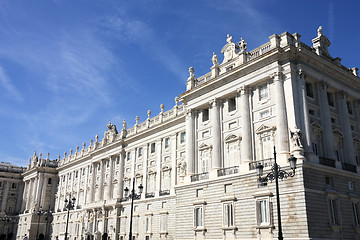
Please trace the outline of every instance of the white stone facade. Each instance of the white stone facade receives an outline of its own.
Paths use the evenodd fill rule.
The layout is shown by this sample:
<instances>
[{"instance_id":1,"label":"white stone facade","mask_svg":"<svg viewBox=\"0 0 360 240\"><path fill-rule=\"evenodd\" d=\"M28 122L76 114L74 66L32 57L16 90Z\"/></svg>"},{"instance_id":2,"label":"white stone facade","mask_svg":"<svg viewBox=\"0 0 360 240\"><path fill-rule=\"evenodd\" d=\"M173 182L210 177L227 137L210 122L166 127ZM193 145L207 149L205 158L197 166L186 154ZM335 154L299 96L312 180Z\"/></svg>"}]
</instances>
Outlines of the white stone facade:
<instances>
[{"instance_id":1,"label":"white stone facade","mask_svg":"<svg viewBox=\"0 0 360 240\"><path fill-rule=\"evenodd\" d=\"M277 237L277 221L274 183L258 184L255 168L258 163L263 163L265 173L269 172L273 161L273 147L276 147L278 164L285 170L289 170L288 158L293 155L298 159L295 177L280 182L283 230L285 239L360 239L360 183L359 179L360 137L360 82L356 68L349 69L340 64L340 58L332 58L328 51L329 42L320 27L311 47L301 42L299 34L275 34L269 37L270 41L249 52L245 40L234 43L230 34L221 52L225 55L221 65L217 56L213 53L211 71L196 79L194 68L190 68L185 92L175 99L175 106L166 112L161 104L160 113L152 118L150 110L146 121L140 123L137 116L135 126L128 128L125 120L121 130L109 123L102 139L97 135L90 143L53 161L34 156L23 176L25 188L17 236L17 240L26 234L32 239L40 233L47 239L64 239L67 213L64 207L64 199L76 198L74 210L70 211L68 239L124 239L129 237L130 201L124 201L124 188L131 188L132 179L145 187L140 199L135 200L133 222L133 236L137 239L270 239ZM42 211L52 211L52 216L37 215L40 205Z\"/></svg>"}]
</instances>

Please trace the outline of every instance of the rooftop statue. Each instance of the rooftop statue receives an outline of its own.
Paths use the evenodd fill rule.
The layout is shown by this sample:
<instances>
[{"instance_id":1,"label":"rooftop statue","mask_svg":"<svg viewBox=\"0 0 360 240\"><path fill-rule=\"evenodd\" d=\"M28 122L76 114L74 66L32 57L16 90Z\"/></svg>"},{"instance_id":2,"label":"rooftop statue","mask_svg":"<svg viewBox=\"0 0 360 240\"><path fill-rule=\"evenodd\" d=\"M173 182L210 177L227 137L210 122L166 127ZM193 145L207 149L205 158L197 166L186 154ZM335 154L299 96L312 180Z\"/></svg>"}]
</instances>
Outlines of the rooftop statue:
<instances>
[{"instance_id":1,"label":"rooftop statue","mask_svg":"<svg viewBox=\"0 0 360 240\"><path fill-rule=\"evenodd\" d=\"M118 134L117 127L116 129L116 125L112 124L111 123L110 119L109 122L107 126L108 129L110 133L117 134Z\"/></svg>"},{"instance_id":2,"label":"rooftop statue","mask_svg":"<svg viewBox=\"0 0 360 240\"><path fill-rule=\"evenodd\" d=\"M127 129L127 125L125 119L122 121L123 127L123 129L127 130L125 129Z\"/></svg>"},{"instance_id":3,"label":"rooftop statue","mask_svg":"<svg viewBox=\"0 0 360 240\"><path fill-rule=\"evenodd\" d=\"M241 53L245 52L247 49L247 44L243 38L240 39L242 40L238 43L240 46Z\"/></svg>"},{"instance_id":4,"label":"rooftop statue","mask_svg":"<svg viewBox=\"0 0 360 240\"><path fill-rule=\"evenodd\" d=\"M217 55L216 56L215 52L213 52L212 61L214 66L218 66L219 65L219 61Z\"/></svg>"},{"instance_id":5,"label":"rooftop statue","mask_svg":"<svg viewBox=\"0 0 360 240\"><path fill-rule=\"evenodd\" d=\"M319 26L318 30L317 28L317 36L319 37L323 35L322 26Z\"/></svg>"},{"instance_id":6,"label":"rooftop statue","mask_svg":"<svg viewBox=\"0 0 360 240\"><path fill-rule=\"evenodd\" d=\"M232 40L232 35L231 37L228 33L227 35L227 40L225 40L229 43L230 43L234 42Z\"/></svg>"}]
</instances>

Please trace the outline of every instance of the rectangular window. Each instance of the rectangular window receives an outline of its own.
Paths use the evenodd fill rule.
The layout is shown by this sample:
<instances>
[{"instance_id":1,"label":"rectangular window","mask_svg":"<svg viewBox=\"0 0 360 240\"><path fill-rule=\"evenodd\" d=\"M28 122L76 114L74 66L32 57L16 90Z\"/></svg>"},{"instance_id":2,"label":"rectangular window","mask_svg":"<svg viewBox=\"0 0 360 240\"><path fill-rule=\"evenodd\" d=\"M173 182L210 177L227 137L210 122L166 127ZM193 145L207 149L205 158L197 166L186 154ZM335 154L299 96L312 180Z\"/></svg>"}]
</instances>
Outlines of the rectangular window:
<instances>
[{"instance_id":1,"label":"rectangular window","mask_svg":"<svg viewBox=\"0 0 360 240\"><path fill-rule=\"evenodd\" d=\"M313 98L314 98L313 84L309 83L306 83L306 93L308 97Z\"/></svg>"},{"instance_id":2,"label":"rectangular window","mask_svg":"<svg viewBox=\"0 0 360 240\"><path fill-rule=\"evenodd\" d=\"M166 233L167 231L167 214L161 214L160 217L160 233Z\"/></svg>"},{"instance_id":3,"label":"rectangular window","mask_svg":"<svg viewBox=\"0 0 360 240\"><path fill-rule=\"evenodd\" d=\"M203 206L196 206L194 209L194 227L197 228L203 227Z\"/></svg>"},{"instance_id":4,"label":"rectangular window","mask_svg":"<svg viewBox=\"0 0 360 240\"><path fill-rule=\"evenodd\" d=\"M165 149L168 149L170 145L170 139L169 138L165 138Z\"/></svg>"},{"instance_id":5,"label":"rectangular window","mask_svg":"<svg viewBox=\"0 0 360 240\"><path fill-rule=\"evenodd\" d=\"M355 190L355 186L354 181L350 181L349 180L348 185L350 191L354 191Z\"/></svg>"},{"instance_id":6,"label":"rectangular window","mask_svg":"<svg viewBox=\"0 0 360 240\"><path fill-rule=\"evenodd\" d=\"M142 155L142 148L140 148L142 147L138 148L138 157L141 157Z\"/></svg>"},{"instance_id":7,"label":"rectangular window","mask_svg":"<svg viewBox=\"0 0 360 240\"><path fill-rule=\"evenodd\" d=\"M127 161L130 161L131 159L131 152L128 152L127 155Z\"/></svg>"},{"instance_id":8,"label":"rectangular window","mask_svg":"<svg viewBox=\"0 0 360 240\"><path fill-rule=\"evenodd\" d=\"M313 152L316 154L314 155L318 155L318 150L317 143L312 143L312 146Z\"/></svg>"},{"instance_id":9,"label":"rectangular window","mask_svg":"<svg viewBox=\"0 0 360 240\"><path fill-rule=\"evenodd\" d=\"M155 153L155 143L151 143L151 153Z\"/></svg>"},{"instance_id":10,"label":"rectangular window","mask_svg":"<svg viewBox=\"0 0 360 240\"><path fill-rule=\"evenodd\" d=\"M17 187L17 184L16 183L12 183L12 184L11 188L14 189L18 188Z\"/></svg>"},{"instance_id":11,"label":"rectangular window","mask_svg":"<svg viewBox=\"0 0 360 240\"><path fill-rule=\"evenodd\" d=\"M180 143L185 143L186 139L186 133L184 132L182 132L180 138Z\"/></svg>"},{"instance_id":12,"label":"rectangular window","mask_svg":"<svg viewBox=\"0 0 360 240\"><path fill-rule=\"evenodd\" d=\"M260 117L261 119L266 117L270 116L270 114L269 110L265 110L267 111L260 112Z\"/></svg>"},{"instance_id":13,"label":"rectangular window","mask_svg":"<svg viewBox=\"0 0 360 240\"><path fill-rule=\"evenodd\" d=\"M2 182L0 182L0 190L2 187Z\"/></svg>"},{"instance_id":14,"label":"rectangular window","mask_svg":"<svg viewBox=\"0 0 360 240\"><path fill-rule=\"evenodd\" d=\"M202 122L208 121L209 119L209 109L203 109L202 112Z\"/></svg>"},{"instance_id":15,"label":"rectangular window","mask_svg":"<svg viewBox=\"0 0 360 240\"><path fill-rule=\"evenodd\" d=\"M339 211L338 203L337 199L329 199L329 204L330 218L331 224L338 225L340 224Z\"/></svg>"},{"instance_id":16,"label":"rectangular window","mask_svg":"<svg viewBox=\"0 0 360 240\"><path fill-rule=\"evenodd\" d=\"M258 225L269 225L270 223L270 213L269 200L267 199L260 199L256 201L257 213L257 221Z\"/></svg>"},{"instance_id":17,"label":"rectangular window","mask_svg":"<svg viewBox=\"0 0 360 240\"><path fill-rule=\"evenodd\" d=\"M224 227L233 227L234 225L234 214L233 203L224 203L223 208L223 223Z\"/></svg>"},{"instance_id":18,"label":"rectangular window","mask_svg":"<svg viewBox=\"0 0 360 240\"><path fill-rule=\"evenodd\" d=\"M233 188L232 184L225 184L224 187L224 192L227 193L232 193L233 192Z\"/></svg>"},{"instance_id":19,"label":"rectangular window","mask_svg":"<svg viewBox=\"0 0 360 240\"><path fill-rule=\"evenodd\" d=\"M325 177L325 183L327 187L333 187L333 178L331 177Z\"/></svg>"},{"instance_id":20,"label":"rectangular window","mask_svg":"<svg viewBox=\"0 0 360 240\"><path fill-rule=\"evenodd\" d=\"M268 97L268 88L267 84L265 85L263 85L259 87L259 100L266 100Z\"/></svg>"},{"instance_id":21,"label":"rectangular window","mask_svg":"<svg viewBox=\"0 0 360 240\"><path fill-rule=\"evenodd\" d=\"M52 183L52 178L48 178L48 185L51 185Z\"/></svg>"},{"instance_id":22,"label":"rectangular window","mask_svg":"<svg viewBox=\"0 0 360 240\"><path fill-rule=\"evenodd\" d=\"M146 217L145 228L145 232L147 233L151 232L151 227L150 229L151 226L150 217Z\"/></svg>"},{"instance_id":23,"label":"rectangular window","mask_svg":"<svg viewBox=\"0 0 360 240\"><path fill-rule=\"evenodd\" d=\"M327 94L328 102L329 106L334 107L335 106L334 103L334 98L332 93L327 92Z\"/></svg>"},{"instance_id":24,"label":"rectangular window","mask_svg":"<svg viewBox=\"0 0 360 240\"><path fill-rule=\"evenodd\" d=\"M352 202L352 206L354 219L354 223L357 227L358 226L360 225L360 215L359 206L359 202Z\"/></svg>"},{"instance_id":25,"label":"rectangular window","mask_svg":"<svg viewBox=\"0 0 360 240\"><path fill-rule=\"evenodd\" d=\"M351 115L353 114L353 111L351 102L347 102L348 113Z\"/></svg>"},{"instance_id":26,"label":"rectangular window","mask_svg":"<svg viewBox=\"0 0 360 240\"><path fill-rule=\"evenodd\" d=\"M196 197L202 197L203 195L203 189L197 189L196 192Z\"/></svg>"},{"instance_id":27,"label":"rectangular window","mask_svg":"<svg viewBox=\"0 0 360 240\"><path fill-rule=\"evenodd\" d=\"M235 111L236 109L236 99L234 98L229 98L228 101L228 112Z\"/></svg>"}]
</instances>

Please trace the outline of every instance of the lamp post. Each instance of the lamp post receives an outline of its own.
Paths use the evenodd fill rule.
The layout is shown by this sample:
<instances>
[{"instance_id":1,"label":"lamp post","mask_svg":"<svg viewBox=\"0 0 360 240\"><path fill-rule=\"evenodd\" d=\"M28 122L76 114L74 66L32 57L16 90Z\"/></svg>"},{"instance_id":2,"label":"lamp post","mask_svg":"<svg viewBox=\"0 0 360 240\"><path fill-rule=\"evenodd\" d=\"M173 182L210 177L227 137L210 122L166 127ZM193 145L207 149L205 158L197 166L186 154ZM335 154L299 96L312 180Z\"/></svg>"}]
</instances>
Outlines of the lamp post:
<instances>
[{"instance_id":1,"label":"lamp post","mask_svg":"<svg viewBox=\"0 0 360 240\"><path fill-rule=\"evenodd\" d=\"M136 194L135 191L135 178L133 178L132 190L131 191L130 195L128 195L129 191L130 190L126 187L124 190L125 192L125 196L124 200L132 199L131 200L131 208L130 225L129 236L129 240L132 240L132 229L133 211L133 207L134 199L140 199L143 189L143 187L141 183L138 187L139 193L140 194Z\"/></svg>"},{"instance_id":2,"label":"lamp post","mask_svg":"<svg viewBox=\"0 0 360 240\"><path fill-rule=\"evenodd\" d=\"M264 166L261 163L256 166L257 173L259 177L259 182L263 182L262 183L275 180L276 188L277 209L278 221L278 238L279 240L283 240L283 236L281 222L280 201L279 192L279 188L278 179L282 179L295 176L296 162L297 160L292 154L289 159L290 167L292 170L291 172L287 172L283 170L281 170L281 167L277 164L276 159L276 154L275 145L274 147L274 164L272 168L270 173L268 173L265 177L261 177L263 174L263 170Z\"/></svg>"},{"instance_id":3,"label":"lamp post","mask_svg":"<svg viewBox=\"0 0 360 240\"><path fill-rule=\"evenodd\" d=\"M71 193L68 201L68 199L65 199L65 207L67 210L67 218L66 227L65 236L64 240L67 240L68 228L68 224L69 220L70 210L73 210L75 205L76 198L75 197L71 198Z\"/></svg>"}]
</instances>

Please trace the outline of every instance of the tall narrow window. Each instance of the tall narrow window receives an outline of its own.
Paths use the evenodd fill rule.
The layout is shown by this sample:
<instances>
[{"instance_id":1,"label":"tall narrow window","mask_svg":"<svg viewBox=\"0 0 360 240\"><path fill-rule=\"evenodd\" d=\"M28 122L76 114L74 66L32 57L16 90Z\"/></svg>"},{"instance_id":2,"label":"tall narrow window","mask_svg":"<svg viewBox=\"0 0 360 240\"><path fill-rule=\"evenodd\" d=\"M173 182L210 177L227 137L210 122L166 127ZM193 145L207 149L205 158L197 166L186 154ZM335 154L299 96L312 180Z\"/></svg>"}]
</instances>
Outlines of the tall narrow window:
<instances>
[{"instance_id":1,"label":"tall narrow window","mask_svg":"<svg viewBox=\"0 0 360 240\"><path fill-rule=\"evenodd\" d=\"M331 224L338 225L340 224L339 209L338 203L337 199L329 199L329 204L330 218Z\"/></svg>"},{"instance_id":2,"label":"tall narrow window","mask_svg":"<svg viewBox=\"0 0 360 240\"><path fill-rule=\"evenodd\" d=\"M208 121L209 119L209 109L203 109L202 112L202 122Z\"/></svg>"},{"instance_id":3,"label":"tall narrow window","mask_svg":"<svg viewBox=\"0 0 360 240\"><path fill-rule=\"evenodd\" d=\"M167 231L167 214L161 214L160 217L160 233L166 233Z\"/></svg>"},{"instance_id":4,"label":"tall narrow window","mask_svg":"<svg viewBox=\"0 0 360 240\"><path fill-rule=\"evenodd\" d=\"M306 83L306 93L308 97L314 98L313 84L309 83Z\"/></svg>"},{"instance_id":5,"label":"tall narrow window","mask_svg":"<svg viewBox=\"0 0 360 240\"><path fill-rule=\"evenodd\" d=\"M165 138L165 149L168 149L170 145L170 139L169 138Z\"/></svg>"},{"instance_id":6,"label":"tall narrow window","mask_svg":"<svg viewBox=\"0 0 360 240\"><path fill-rule=\"evenodd\" d=\"M234 215L233 202L229 203L224 203L223 206L223 223L224 227L233 227L234 225Z\"/></svg>"},{"instance_id":7,"label":"tall narrow window","mask_svg":"<svg viewBox=\"0 0 360 240\"><path fill-rule=\"evenodd\" d=\"M142 155L142 148L140 148L142 147L138 148L138 157L141 157Z\"/></svg>"},{"instance_id":8,"label":"tall narrow window","mask_svg":"<svg viewBox=\"0 0 360 240\"><path fill-rule=\"evenodd\" d=\"M259 89L259 99L260 101L265 100L268 98L268 88L267 84L260 86Z\"/></svg>"},{"instance_id":9,"label":"tall narrow window","mask_svg":"<svg viewBox=\"0 0 360 240\"><path fill-rule=\"evenodd\" d=\"M151 143L151 153L155 153L155 143Z\"/></svg>"},{"instance_id":10,"label":"tall narrow window","mask_svg":"<svg viewBox=\"0 0 360 240\"><path fill-rule=\"evenodd\" d=\"M228 110L229 112L237 110L236 109L236 99L234 98L229 98L228 101Z\"/></svg>"},{"instance_id":11,"label":"tall narrow window","mask_svg":"<svg viewBox=\"0 0 360 240\"><path fill-rule=\"evenodd\" d=\"M354 223L357 227L358 226L360 225L360 221L359 202L352 202L352 206L354 218Z\"/></svg>"},{"instance_id":12,"label":"tall narrow window","mask_svg":"<svg viewBox=\"0 0 360 240\"><path fill-rule=\"evenodd\" d=\"M199 228L203 227L203 206L196 206L194 209L194 226L195 228Z\"/></svg>"},{"instance_id":13,"label":"tall narrow window","mask_svg":"<svg viewBox=\"0 0 360 240\"><path fill-rule=\"evenodd\" d=\"M334 107L335 106L334 102L334 98L333 93L327 92L327 94L328 102L329 106Z\"/></svg>"},{"instance_id":14,"label":"tall narrow window","mask_svg":"<svg viewBox=\"0 0 360 240\"><path fill-rule=\"evenodd\" d=\"M268 197L263 199L258 199L256 202L257 220L257 224L260 225L270 225L270 205Z\"/></svg>"},{"instance_id":15,"label":"tall narrow window","mask_svg":"<svg viewBox=\"0 0 360 240\"><path fill-rule=\"evenodd\" d=\"M185 143L186 139L186 133L184 132L182 132L180 136L180 142L181 144Z\"/></svg>"}]
</instances>

